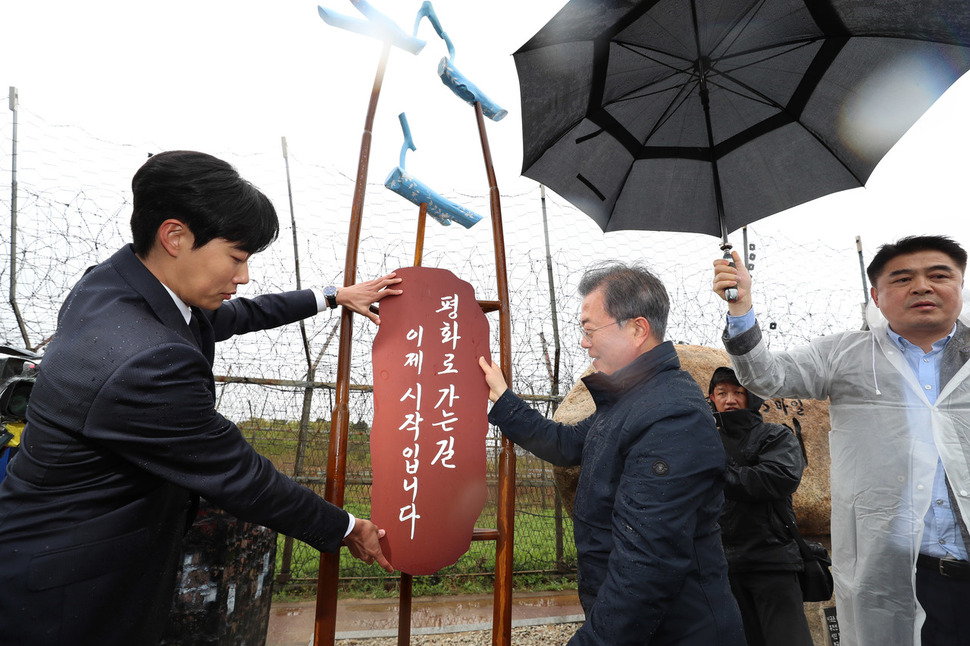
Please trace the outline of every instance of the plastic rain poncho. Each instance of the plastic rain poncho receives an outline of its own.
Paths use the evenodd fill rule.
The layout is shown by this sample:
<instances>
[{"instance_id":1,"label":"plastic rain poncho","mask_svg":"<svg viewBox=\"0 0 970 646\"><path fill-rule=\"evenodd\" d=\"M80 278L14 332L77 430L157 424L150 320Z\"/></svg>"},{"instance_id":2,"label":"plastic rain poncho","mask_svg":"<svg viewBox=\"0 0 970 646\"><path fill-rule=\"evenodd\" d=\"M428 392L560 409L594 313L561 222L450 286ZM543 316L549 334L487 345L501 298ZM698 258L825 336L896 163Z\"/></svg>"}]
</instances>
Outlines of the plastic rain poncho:
<instances>
[{"instance_id":1,"label":"plastic rain poncho","mask_svg":"<svg viewBox=\"0 0 970 646\"><path fill-rule=\"evenodd\" d=\"M830 400L831 528L836 601L843 646L918 646L924 614L915 598L915 566L939 456L948 475L964 521L970 521L970 361L970 315L966 293L956 333L946 347L941 365L940 391L935 405L930 404L909 365L887 334L888 322L872 304L867 315L871 331L853 331L817 338L807 346L786 352L769 352L757 326L724 342L741 383L763 398L784 397Z\"/></svg>"}]
</instances>

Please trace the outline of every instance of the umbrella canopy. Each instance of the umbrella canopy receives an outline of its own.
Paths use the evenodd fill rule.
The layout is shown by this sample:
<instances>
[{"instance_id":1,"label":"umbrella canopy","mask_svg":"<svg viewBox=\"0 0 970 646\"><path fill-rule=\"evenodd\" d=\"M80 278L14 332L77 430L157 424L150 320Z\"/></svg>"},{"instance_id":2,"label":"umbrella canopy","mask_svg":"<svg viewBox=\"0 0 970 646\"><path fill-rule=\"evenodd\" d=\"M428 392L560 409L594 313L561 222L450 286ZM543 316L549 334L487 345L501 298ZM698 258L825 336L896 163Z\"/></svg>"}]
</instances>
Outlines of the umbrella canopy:
<instances>
[{"instance_id":1,"label":"umbrella canopy","mask_svg":"<svg viewBox=\"0 0 970 646\"><path fill-rule=\"evenodd\" d=\"M523 174L549 187L590 216L605 231L635 229L699 232L727 238L727 231L823 195L863 185L881 158L936 99L970 67L970 3L945 0L572 0L514 55L521 91L523 134Z\"/></svg>"}]
</instances>

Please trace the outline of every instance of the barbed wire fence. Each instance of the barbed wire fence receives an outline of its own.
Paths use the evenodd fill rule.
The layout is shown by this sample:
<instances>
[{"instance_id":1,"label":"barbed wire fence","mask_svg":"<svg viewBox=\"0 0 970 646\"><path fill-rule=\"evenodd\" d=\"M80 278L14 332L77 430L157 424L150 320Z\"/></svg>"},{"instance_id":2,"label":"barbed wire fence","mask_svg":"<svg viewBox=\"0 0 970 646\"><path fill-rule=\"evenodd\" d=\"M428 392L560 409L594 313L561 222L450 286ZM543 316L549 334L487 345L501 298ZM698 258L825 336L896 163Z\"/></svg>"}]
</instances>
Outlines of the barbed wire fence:
<instances>
[{"instance_id":1,"label":"barbed wire fence","mask_svg":"<svg viewBox=\"0 0 970 646\"><path fill-rule=\"evenodd\" d=\"M668 288L672 303L667 338L677 343L719 347L725 307L711 291L712 260L720 255L714 238L686 234L626 231L603 234L588 218L558 196L546 193L550 253L547 257L539 185L530 191L502 196L512 318L512 386L548 416L555 408L553 393L566 393L588 366L588 357L579 345L577 284L585 269L595 262L617 260L643 263L656 272ZM19 114L16 230L0 226L0 248L6 250L0 268L0 285L10 286L11 243L16 236L16 303L23 320L24 338L12 303L0 308L0 343L42 350L55 332L58 308L86 268L104 260L129 240L130 177L151 153L171 148L151 143L119 143L103 140L76 125L55 125L21 107ZM218 407L276 466L322 494L338 347L333 335L340 316L323 313L305 322L312 355L321 357L315 373L308 437L299 474L294 471L308 369L298 325L234 338L217 346ZM840 248L763 233L753 224L747 233L758 295L758 314L770 345L786 349L827 333L862 326L860 282L848 279L860 273L854 239ZM348 175L312 161L291 140L289 162L303 286L341 284L354 182ZM555 513L551 467L524 453L518 457L515 560L516 572L564 572L576 564L571 524ZM230 162L271 198L281 216L280 240L250 261L251 283L239 292L244 296L295 288L296 282L283 154L208 151ZM369 279L413 263L418 208L375 183L367 187L356 279ZM355 316L350 408L352 424L345 500L349 512L369 516L370 480L368 427L373 413L370 349L377 327ZM448 269L475 287L478 299L497 300L491 231L486 221L468 230L429 222L422 265ZM490 575L494 569L494 545L474 542L470 554L439 576ZM315 580L316 553L298 543L291 546L282 581L298 584ZM9 121L3 128L0 179L0 209L10 215L12 202L13 143ZM439 192L488 218L487 186L480 195ZM379 576L379 570L348 559L341 567L342 578ZM495 489L493 485L478 527L495 526ZM494 428L490 434L490 483L494 484L498 438ZM559 348L559 384L552 384L552 359ZM492 349L498 348L498 319L492 320ZM819 273L810 266L842 279L817 282ZM371 176L382 177L385 170L371 163Z\"/></svg>"}]
</instances>

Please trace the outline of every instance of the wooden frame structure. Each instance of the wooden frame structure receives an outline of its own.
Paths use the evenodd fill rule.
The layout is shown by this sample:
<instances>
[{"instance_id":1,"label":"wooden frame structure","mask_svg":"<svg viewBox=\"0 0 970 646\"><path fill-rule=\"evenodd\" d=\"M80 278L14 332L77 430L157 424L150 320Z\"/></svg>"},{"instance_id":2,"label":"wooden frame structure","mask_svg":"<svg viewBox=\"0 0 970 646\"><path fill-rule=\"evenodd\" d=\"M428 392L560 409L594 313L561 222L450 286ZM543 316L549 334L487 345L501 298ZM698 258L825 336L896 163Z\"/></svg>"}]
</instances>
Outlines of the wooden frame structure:
<instances>
[{"instance_id":1,"label":"wooden frame structure","mask_svg":"<svg viewBox=\"0 0 970 646\"><path fill-rule=\"evenodd\" d=\"M513 443L503 436L498 468L498 493L496 527L492 529L474 529L472 541L495 541L496 545L492 646L511 646L511 624L515 479L515 456ZM349 407L350 363L353 338L353 312L344 308L341 313L335 405L332 418L325 491L325 499L338 506L343 506L346 477L347 440L349 428ZM503 226L500 199L489 147L481 103L476 101L473 105L479 131L488 182L497 282L498 301L478 301L484 312L499 312L500 348L499 359L506 382L511 384L511 327ZM357 259L374 119L392 42L387 40L384 45L374 82L365 122L352 207L344 274L346 287L356 282ZM332 646L335 642L339 554L321 554L318 578L314 641L317 646ZM399 645L409 644L412 580L410 575L402 574L398 640ZM423 248L427 204L421 204L414 265L420 265Z\"/></svg>"}]
</instances>

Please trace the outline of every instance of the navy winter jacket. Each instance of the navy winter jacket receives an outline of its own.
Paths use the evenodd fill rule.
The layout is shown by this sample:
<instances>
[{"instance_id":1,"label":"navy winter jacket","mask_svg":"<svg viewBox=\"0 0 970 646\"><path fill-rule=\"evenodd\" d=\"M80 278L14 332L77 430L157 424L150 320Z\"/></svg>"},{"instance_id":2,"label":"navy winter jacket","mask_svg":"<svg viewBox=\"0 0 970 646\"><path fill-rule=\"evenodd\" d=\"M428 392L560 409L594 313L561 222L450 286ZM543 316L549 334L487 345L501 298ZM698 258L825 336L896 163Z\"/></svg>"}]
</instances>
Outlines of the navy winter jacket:
<instances>
[{"instance_id":1,"label":"navy winter jacket","mask_svg":"<svg viewBox=\"0 0 970 646\"><path fill-rule=\"evenodd\" d=\"M595 414L573 426L549 421L508 390L493 406L489 417L510 439L555 465L582 465L574 506L574 532L578 552L579 592L587 620L569 643L573 645L609 645L676 644L682 646L744 645L745 641L739 611L730 590L718 522L723 503L725 453L709 408L699 387L681 367L672 343L666 342L637 358L634 362L611 375L595 373L583 379L596 404Z\"/></svg>"}]
</instances>

